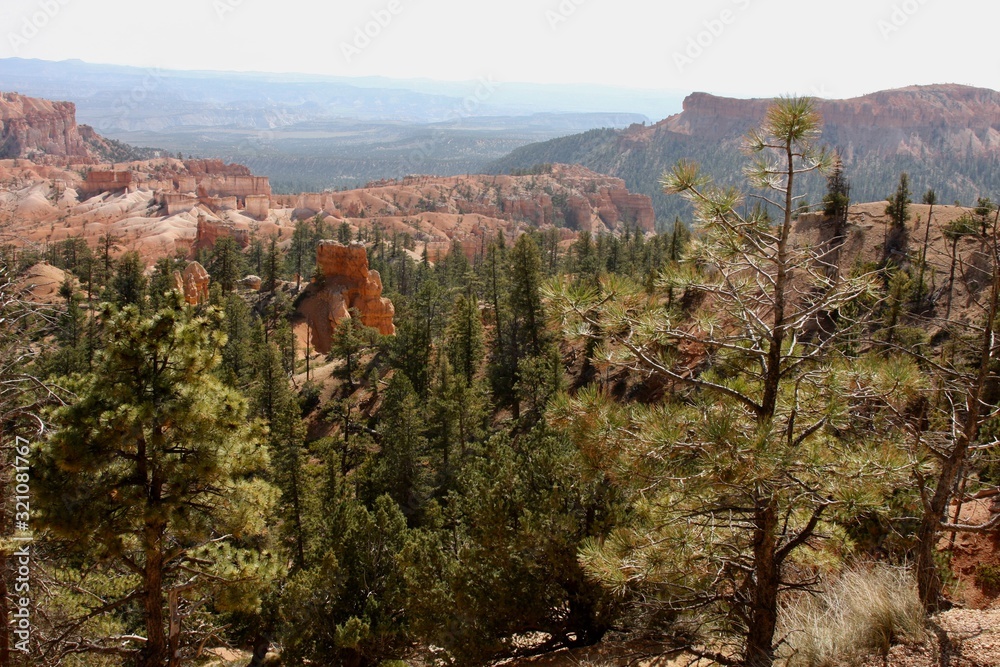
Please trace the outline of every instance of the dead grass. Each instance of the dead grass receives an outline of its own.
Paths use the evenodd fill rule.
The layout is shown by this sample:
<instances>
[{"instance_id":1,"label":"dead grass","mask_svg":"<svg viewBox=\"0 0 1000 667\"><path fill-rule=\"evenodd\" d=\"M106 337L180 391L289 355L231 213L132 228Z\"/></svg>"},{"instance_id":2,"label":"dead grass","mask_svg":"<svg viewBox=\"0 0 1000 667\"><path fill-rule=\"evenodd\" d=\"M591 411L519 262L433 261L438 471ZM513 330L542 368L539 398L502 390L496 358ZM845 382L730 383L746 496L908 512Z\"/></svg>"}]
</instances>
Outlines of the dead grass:
<instances>
[{"instance_id":1,"label":"dead grass","mask_svg":"<svg viewBox=\"0 0 1000 667\"><path fill-rule=\"evenodd\" d=\"M918 599L915 582L907 570L879 564L856 567L845 571L836 579L826 583L819 595L803 597L783 612L782 633L787 639L781 650L787 667L828 667L857 664L865 656L874 653L886 655L893 644L905 639L919 639L924 631L924 614Z\"/></svg>"}]
</instances>

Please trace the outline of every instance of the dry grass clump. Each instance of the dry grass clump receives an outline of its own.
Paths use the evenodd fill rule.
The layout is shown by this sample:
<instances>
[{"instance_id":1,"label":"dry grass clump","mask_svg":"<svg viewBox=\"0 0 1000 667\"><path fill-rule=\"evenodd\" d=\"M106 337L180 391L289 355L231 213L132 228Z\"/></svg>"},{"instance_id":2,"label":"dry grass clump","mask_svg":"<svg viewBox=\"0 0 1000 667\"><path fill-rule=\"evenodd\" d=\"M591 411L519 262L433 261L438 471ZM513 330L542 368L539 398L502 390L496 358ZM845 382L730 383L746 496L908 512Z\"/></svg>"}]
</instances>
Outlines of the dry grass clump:
<instances>
[{"instance_id":1,"label":"dry grass clump","mask_svg":"<svg viewBox=\"0 0 1000 667\"><path fill-rule=\"evenodd\" d=\"M849 568L837 578L825 584L818 595L804 596L782 612L782 633L786 638L782 653L786 667L831 667L856 664L865 656L875 653L886 655L893 644L905 639L919 639L923 633L925 616L919 601L915 580L907 570L879 564Z\"/></svg>"}]
</instances>

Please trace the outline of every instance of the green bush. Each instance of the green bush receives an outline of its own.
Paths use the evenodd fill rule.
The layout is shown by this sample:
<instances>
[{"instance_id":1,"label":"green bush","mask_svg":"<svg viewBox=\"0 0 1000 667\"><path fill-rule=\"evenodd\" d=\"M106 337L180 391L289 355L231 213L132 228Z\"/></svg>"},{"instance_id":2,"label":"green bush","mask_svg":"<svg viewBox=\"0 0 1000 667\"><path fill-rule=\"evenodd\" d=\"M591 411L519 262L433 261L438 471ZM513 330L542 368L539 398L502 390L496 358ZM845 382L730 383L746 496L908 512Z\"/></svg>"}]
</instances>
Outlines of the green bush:
<instances>
[{"instance_id":1,"label":"green bush","mask_svg":"<svg viewBox=\"0 0 1000 667\"><path fill-rule=\"evenodd\" d=\"M995 595L1000 593L1000 566L986 563L981 563L976 567L975 574L975 582L982 590L986 595Z\"/></svg>"}]
</instances>

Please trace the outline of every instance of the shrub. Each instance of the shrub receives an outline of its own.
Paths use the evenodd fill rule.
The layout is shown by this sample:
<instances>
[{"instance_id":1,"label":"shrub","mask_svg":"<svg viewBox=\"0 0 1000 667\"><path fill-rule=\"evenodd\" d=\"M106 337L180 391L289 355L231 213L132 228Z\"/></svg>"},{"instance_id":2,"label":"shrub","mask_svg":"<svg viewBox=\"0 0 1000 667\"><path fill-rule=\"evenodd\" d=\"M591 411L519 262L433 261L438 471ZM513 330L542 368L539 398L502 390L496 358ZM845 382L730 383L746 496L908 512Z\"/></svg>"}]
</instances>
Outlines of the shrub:
<instances>
[{"instance_id":1,"label":"shrub","mask_svg":"<svg viewBox=\"0 0 1000 667\"><path fill-rule=\"evenodd\" d=\"M907 570L880 564L855 567L847 570L836 579L824 585L818 595L804 596L782 611L782 633L786 638L784 653L788 667L829 667L845 663L850 664L871 653L887 654L891 645L905 638L918 638L923 632L924 616L913 577Z\"/></svg>"},{"instance_id":2,"label":"shrub","mask_svg":"<svg viewBox=\"0 0 1000 667\"><path fill-rule=\"evenodd\" d=\"M1000 566L985 563L981 563L977 565L975 572L975 582L982 590L986 595L994 595L1000 593Z\"/></svg>"}]
</instances>

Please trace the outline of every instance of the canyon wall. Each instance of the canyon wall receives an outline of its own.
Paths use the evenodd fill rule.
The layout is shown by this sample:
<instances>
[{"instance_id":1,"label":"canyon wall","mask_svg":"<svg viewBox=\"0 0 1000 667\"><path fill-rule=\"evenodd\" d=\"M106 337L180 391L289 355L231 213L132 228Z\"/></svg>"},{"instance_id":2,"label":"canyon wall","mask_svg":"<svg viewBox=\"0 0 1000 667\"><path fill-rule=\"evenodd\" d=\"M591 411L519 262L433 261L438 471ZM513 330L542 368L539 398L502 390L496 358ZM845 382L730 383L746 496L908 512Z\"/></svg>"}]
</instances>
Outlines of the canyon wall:
<instances>
[{"instance_id":1,"label":"canyon wall","mask_svg":"<svg viewBox=\"0 0 1000 667\"><path fill-rule=\"evenodd\" d=\"M69 102L57 102L27 97L14 93L1 93L0 98L0 158L30 158L46 156L90 158L87 147L77 128L74 104Z\"/></svg>"}]
</instances>

